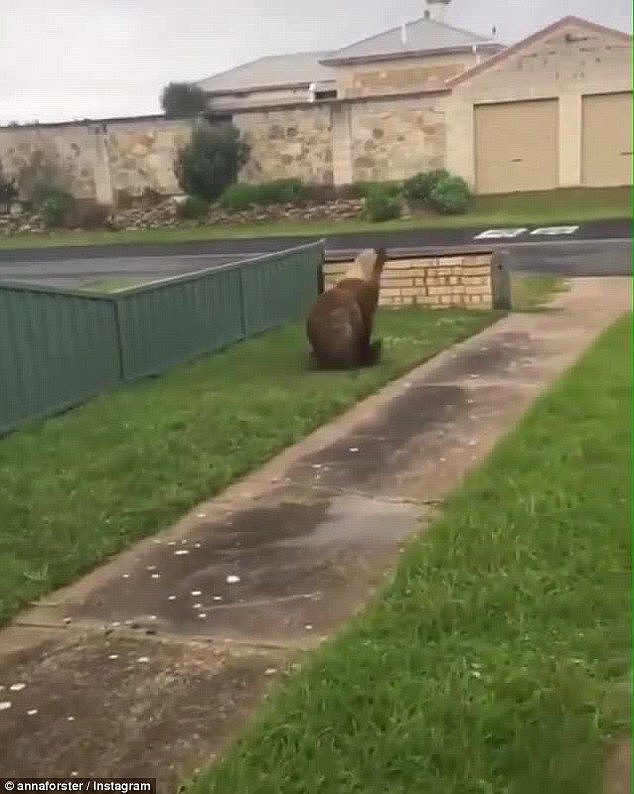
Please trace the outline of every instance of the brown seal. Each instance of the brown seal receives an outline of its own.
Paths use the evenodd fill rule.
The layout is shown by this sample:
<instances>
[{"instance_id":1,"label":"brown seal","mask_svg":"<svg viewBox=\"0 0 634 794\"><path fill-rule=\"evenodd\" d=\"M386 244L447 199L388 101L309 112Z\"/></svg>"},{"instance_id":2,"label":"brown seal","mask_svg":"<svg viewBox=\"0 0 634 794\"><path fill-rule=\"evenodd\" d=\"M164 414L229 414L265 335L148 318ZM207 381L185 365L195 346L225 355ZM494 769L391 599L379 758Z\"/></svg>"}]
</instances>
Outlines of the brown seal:
<instances>
[{"instance_id":1,"label":"brown seal","mask_svg":"<svg viewBox=\"0 0 634 794\"><path fill-rule=\"evenodd\" d=\"M385 263L385 249L366 249L359 254L352 267L336 285L319 296L307 318L307 335L313 350L313 361L323 368L351 368L376 364L380 351L380 342L370 344L372 328L379 295L381 274Z\"/></svg>"}]
</instances>

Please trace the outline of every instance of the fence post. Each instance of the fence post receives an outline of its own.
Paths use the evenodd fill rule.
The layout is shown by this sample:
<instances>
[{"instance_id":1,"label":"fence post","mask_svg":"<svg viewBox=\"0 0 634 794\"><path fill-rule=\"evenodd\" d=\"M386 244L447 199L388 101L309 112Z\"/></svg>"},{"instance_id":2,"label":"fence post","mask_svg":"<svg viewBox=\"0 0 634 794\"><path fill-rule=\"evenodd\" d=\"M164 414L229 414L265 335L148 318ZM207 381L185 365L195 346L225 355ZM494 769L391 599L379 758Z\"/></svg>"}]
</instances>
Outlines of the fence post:
<instances>
[{"instance_id":1,"label":"fence post","mask_svg":"<svg viewBox=\"0 0 634 794\"><path fill-rule=\"evenodd\" d=\"M239 272L240 298L240 318L242 339L246 339L247 335L246 313L245 298L244 276L243 275L244 272L241 266L238 271Z\"/></svg>"},{"instance_id":2,"label":"fence post","mask_svg":"<svg viewBox=\"0 0 634 794\"><path fill-rule=\"evenodd\" d=\"M507 262L510 254L507 250L496 250L492 252L491 263L492 301L493 309L512 310L512 294L510 272Z\"/></svg>"},{"instance_id":3,"label":"fence post","mask_svg":"<svg viewBox=\"0 0 634 794\"><path fill-rule=\"evenodd\" d=\"M320 258L318 264L318 295L322 294L325 290L325 276L324 272L325 262L325 245L322 240L320 251Z\"/></svg>"},{"instance_id":4,"label":"fence post","mask_svg":"<svg viewBox=\"0 0 634 794\"><path fill-rule=\"evenodd\" d=\"M119 305L119 300L115 297L112 302L114 306L115 328L116 333L117 349L119 364L119 373L121 382L125 382L126 378L123 342L123 337L120 318Z\"/></svg>"}]
</instances>

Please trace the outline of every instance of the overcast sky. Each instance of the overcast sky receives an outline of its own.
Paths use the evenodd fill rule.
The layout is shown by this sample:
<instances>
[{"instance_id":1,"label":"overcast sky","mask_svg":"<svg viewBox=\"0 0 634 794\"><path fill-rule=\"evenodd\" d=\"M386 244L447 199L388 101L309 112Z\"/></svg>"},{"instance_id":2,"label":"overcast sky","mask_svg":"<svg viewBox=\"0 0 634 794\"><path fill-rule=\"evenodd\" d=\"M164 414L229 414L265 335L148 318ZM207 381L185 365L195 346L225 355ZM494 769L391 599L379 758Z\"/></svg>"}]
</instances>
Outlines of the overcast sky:
<instances>
[{"instance_id":1,"label":"overcast sky","mask_svg":"<svg viewBox=\"0 0 634 794\"><path fill-rule=\"evenodd\" d=\"M199 79L267 54L337 48L422 15L425 0L349 0L346 4L327 0L167 0L0 0L0 122L51 121L160 113L160 89L170 81ZM487 35L495 24L502 43L512 43L569 13L623 30L632 31L632 0L453 0L445 17L448 23Z\"/></svg>"}]
</instances>

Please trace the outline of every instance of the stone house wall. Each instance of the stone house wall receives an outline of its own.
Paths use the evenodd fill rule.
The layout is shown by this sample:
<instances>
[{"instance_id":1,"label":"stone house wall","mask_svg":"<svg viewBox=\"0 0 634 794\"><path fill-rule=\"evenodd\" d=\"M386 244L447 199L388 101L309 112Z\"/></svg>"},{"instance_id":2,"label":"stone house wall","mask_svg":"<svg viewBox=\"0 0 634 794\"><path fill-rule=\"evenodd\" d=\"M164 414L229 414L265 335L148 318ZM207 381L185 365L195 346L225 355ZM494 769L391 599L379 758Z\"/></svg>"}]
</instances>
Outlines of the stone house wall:
<instances>
[{"instance_id":1,"label":"stone house wall","mask_svg":"<svg viewBox=\"0 0 634 794\"><path fill-rule=\"evenodd\" d=\"M491 254L466 254L457 256L442 256L388 261L382 274L379 305L398 307L414 304L437 308L457 307L479 309L491 309L493 305L491 267ZM326 264L324 268L326 289L332 286L349 270L350 262Z\"/></svg>"},{"instance_id":2,"label":"stone house wall","mask_svg":"<svg viewBox=\"0 0 634 794\"><path fill-rule=\"evenodd\" d=\"M366 101L355 103L351 106L350 121L351 173L352 181L376 180L381 181L405 179L419 172L445 167L446 146L445 94L424 97Z\"/></svg>"},{"instance_id":3,"label":"stone house wall","mask_svg":"<svg viewBox=\"0 0 634 794\"><path fill-rule=\"evenodd\" d=\"M236 113L233 122L244 134L251 147L250 160L241 173L241 180L253 182L282 178L299 177L310 183L344 185L355 181L404 179L418 172L444 167L446 150L445 93L416 97L395 97L383 100L365 99L352 102Z\"/></svg>"},{"instance_id":4,"label":"stone house wall","mask_svg":"<svg viewBox=\"0 0 634 794\"><path fill-rule=\"evenodd\" d=\"M332 184L334 179L333 168L333 144L330 106L320 105L310 105L286 109L264 110L234 114L233 124L241 131L250 147L250 158L240 177L243 181L258 182L284 178L300 178L309 183Z\"/></svg>"},{"instance_id":5,"label":"stone house wall","mask_svg":"<svg viewBox=\"0 0 634 794\"><path fill-rule=\"evenodd\" d=\"M429 55L424 57L398 58L366 63L337 66L337 80L341 97L356 98L417 91L442 89L446 80L477 64L477 56L465 52L445 54Z\"/></svg>"}]
</instances>

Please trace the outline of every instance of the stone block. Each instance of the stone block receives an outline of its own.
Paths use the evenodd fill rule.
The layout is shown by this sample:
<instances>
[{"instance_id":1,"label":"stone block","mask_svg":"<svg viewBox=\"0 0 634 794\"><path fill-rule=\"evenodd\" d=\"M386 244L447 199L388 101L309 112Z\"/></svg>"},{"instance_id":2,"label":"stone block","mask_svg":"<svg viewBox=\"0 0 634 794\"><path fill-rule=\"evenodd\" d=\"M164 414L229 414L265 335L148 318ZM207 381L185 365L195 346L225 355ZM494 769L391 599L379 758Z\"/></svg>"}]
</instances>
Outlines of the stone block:
<instances>
[{"instance_id":1,"label":"stone block","mask_svg":"<svg viewBox=\"0 0 634 794\"><path fill-rule=\"evenodd\" d=\"M393 260L388 262L385 267L384 272L410 270L418 264L416 260L409 260L405 259L403 260Z\"/></svg>"},{"instance_id":2,"label":"stone block","mask_svg":"<svg viewBox=\"0 0 634 794\"><path fill-rule=\"evenodd\" d=\"M463 257L451 256L453 257L439 257L439 265L450 267L461 267L463 263Z\"/></svg>"},{"instance_id":3,"label":"stone block","mask_svg":"<svg viewBox=\"0 0 634 794\"><path fill-rule=\"evenodd\" d=\"M414 278L386 278L381 280L381 288L404 287L413 287L414 283Z\"/></svg>"},{"instance_id":4,"label":"stone block","mask_svg":"<svg viewBox=\"0 0 634 794\"><path fill-rule=\"evenodd\" d=\"M491 267L473 266L465 266L462 271L465 276L477 276L479 277L490 276L491 271Z\"/></svg>"}]
</instances>

